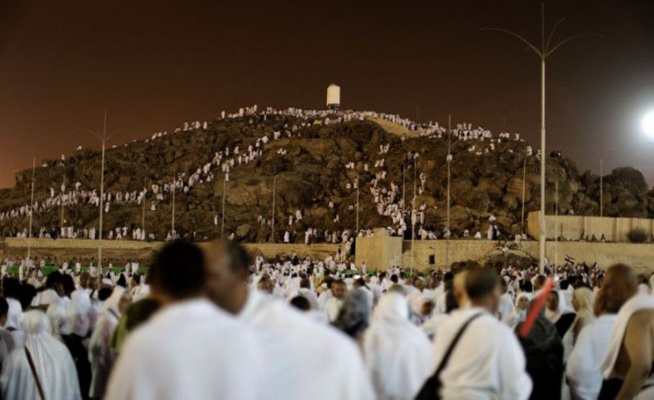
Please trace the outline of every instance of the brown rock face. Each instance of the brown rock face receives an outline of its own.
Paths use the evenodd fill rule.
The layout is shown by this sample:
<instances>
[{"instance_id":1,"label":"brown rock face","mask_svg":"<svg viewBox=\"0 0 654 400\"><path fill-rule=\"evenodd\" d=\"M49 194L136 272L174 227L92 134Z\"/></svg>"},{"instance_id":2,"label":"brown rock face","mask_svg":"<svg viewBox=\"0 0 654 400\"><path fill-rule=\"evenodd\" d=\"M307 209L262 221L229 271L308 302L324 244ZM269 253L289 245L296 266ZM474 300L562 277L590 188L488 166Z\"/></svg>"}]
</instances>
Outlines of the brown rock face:
<instances>
[{"instance_id":1,"label":"brown rock face","mask_svg":"<svg viewBox=\"0 0 654 400\"><path fill-rule=\"evenodd\" d=\"M207 129L170 134L158 139L133 143L107 151L105 192L141 191L142 186L170 182L174 173L185 173L187 177L214 159L214 153L238 146L242 153L259 138L281 132L282 138L264 145L261 159L233 167L226 185L225 210L225 231L244 241L263 241L269 238L272 229L257 222L258 217L272 219L273 180L276 174L276 238L280 241L285 229L300 233L309 227L330 230L354 229L356 222L356 178L359 173L360 227L371 228L391 225L391 218L379 214L370 189L376 173L385 171L386 177L378 181L378 187L389 188L392 182L400 188L400 200L403 186L407 204L412 204L414 181L419 188L421 172L427 175L423 193L417 194L416 205L425 205L425 228L442 232L447 222L447 146L442 141L424 137L409 138L405 141L370 121L320 124L285 116L255 116L238 119L213 121ZM507 236L520 231L523 187L523 157L528 143L511 140L493 141L494 150L485 151L490 145L489 140L457 141L452 144L451 181L451 217L453 234L460 236L466 228L472 234L487 229L489 216L495 214L500 231ZM548 212L553 212L557 203L560 214L599 215L599 177L587 172L580 176L574 163L563 157L547 157L546 205ZM176 207L176 230L181 233L196 232L199 239L220 236L221 218L213 224L222 207L223 187L222 172L214 167L215 176L211 182L197 182L188 193L178 193ZM606 216L654 217L654 191L650 190L641 173L633 168L618 168L604 178L604 212ZM57 191L65 177L69 189L78 181L84 190L100 190L100 153L86 149L76 153L65 162L45 160L47 167L38 167L36 174L36 201L40 203L49 198L51 186ZM29 204L31 170L18 172L16 187L0 191L0 213ZM105 218L106 231L124 226L141 227L142 207L134 203L122 204L115 203ZM149 211L152 194L149 190L145 215L147 231L163 239L171 224L171 200L167 198L157 204L157 211ZM539 160L535 157L526 157L525 212L538 210L540 206ZM81 228L98 227L98 207L79 203L65 208L66 224ZM55 207L34 216L34 230L58 228L61 208ZM27 228L27 217L18 217L0 222L0 235L10 235ZM287 218L299 208L305 217L289 227ZM391 144L388 154L379 155L379 144ZM421 153L415 164L406 157L409 151ZM384 167L374 168L375 162L384 157ZM344 167L354 161L354 170ZM555 194L556 181L559 185L558 198Z\"/></svg>"}]
</instances>

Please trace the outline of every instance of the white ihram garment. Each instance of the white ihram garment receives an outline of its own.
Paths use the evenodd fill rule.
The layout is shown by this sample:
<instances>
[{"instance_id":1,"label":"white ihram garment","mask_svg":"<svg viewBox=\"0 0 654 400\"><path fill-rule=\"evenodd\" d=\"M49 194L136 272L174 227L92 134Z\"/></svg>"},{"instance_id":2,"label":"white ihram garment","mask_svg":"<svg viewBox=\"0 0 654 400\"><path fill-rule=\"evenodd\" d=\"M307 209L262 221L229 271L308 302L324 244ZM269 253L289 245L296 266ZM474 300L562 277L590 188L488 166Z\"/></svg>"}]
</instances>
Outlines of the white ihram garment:
<instances>
[{"instance_id":1,"label":"white ihram garment","mask_svg":"<svg viewBox=\"0 0 654 400\"><path fill-rule=\"evenodd\" d=\"M249 400L269 398L268 382L266 370L271 366L261 357L263 345L250 328L233 318L205 299L194 299L173 304L165 307L153 316L151 320L131 333L127 339L110 379L105 400L161 400Z\"/></svg>"}]
</instances>

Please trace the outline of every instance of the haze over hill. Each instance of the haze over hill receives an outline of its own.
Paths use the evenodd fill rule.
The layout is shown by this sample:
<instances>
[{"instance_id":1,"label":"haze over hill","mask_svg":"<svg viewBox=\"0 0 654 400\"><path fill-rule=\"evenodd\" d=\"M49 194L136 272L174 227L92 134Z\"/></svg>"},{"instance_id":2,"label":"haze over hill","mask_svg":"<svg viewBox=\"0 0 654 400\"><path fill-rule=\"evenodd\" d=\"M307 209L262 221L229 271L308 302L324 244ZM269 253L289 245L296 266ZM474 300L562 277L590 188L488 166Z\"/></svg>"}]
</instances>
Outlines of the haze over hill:
<instances>
[{"instance_id":1,"label":"haze over hill","mask_svg":"<svg viewBox=\"0 0 654 400\"><path fill-rule=\"evenodd\" d=\"M399 204L403 196L406 200L406 223L410 225L410 212L416 186L415 208L424 210L424 229L442 236L446 223L447 166L447 135L442 127L423 125L421 131L404 139L398 132L411 127L411 121L401 120L403 127L392 128L391 118L379 113L272 111L256 112L249 108L243 115L236 114L205 123L189 123L188 128L110 149L106 153L105 192L113 195L109 210L104 215L104 233L123 227L140 228L144 219L146 232L161 241L171 229L172 195L164 189L176 176L175 230L182 235L195 231L197 239L220 237L223 188L225 188L225 237L234 232L236 239L250 242L268 240L272 229L264 221L272 218L273 185L276 189L275 240L281 242L285 230L303 232L308 228L333 231L354 230L356 225L357 175L360 181L360 225L362 229L397 226L390 215L380 215L379 200L369 189L375 185L383 193L398 188L392 201ZM497 132L492 139L452 139L451 187L452 201L451 213L453 234L459 236L465 231L486 233L491 215L505 237L521 232L523 174L523 156L526 160L525 207L527 213L539 209L539 162L535 147L531 156L529 144L514 137L498 139ZM88 199L99 196L101 156L97 150L81 149L65 160L46 160L36 168L34 234L59 228L63 209L64 225L80 230L98 227L99 207ZM555 181L559 182L559 214L599 215L600 179L589 172L580 173L572 159L547 155L547 211L554 213ZM619 168L604 178L604 216L654 217L654 192L649 189L641 173L633 168ZM31 169L18 172L16 187L0 191L0 235L13 236L28 229L27 206L30 202ZM247 163L237 158L257 149L262 150ZM300 209L304 217L289 226L289 218ZM224 166L233 159L228 182L224 182ZM388 146L387 154L380 154L380 146ZM463 136L463 130L455 129L453 135ZM144 185L147 189L143 207ZM65 191L60 190L65 179Z\"/></svg>"}]
</instances>

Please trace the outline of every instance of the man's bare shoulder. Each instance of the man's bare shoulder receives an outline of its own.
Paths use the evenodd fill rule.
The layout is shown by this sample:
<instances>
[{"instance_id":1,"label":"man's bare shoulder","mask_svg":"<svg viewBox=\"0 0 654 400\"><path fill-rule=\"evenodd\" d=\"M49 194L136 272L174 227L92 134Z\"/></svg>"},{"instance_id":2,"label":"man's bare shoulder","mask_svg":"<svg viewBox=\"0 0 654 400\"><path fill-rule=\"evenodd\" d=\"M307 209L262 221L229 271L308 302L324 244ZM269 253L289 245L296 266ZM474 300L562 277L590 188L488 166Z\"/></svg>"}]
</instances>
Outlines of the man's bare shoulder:
<instances>
[{"instance_id":1,"label":"man's bare shoulder","mask_svg":"<svg viewBox=\"0 0 654 400\"><path fill-rule=\"evenodd\" d=\"M654 309L645 309L634 312L629 320L627 328L628 332L632 328L649 326L654 325Z\"/></svg>"}]
</instances>

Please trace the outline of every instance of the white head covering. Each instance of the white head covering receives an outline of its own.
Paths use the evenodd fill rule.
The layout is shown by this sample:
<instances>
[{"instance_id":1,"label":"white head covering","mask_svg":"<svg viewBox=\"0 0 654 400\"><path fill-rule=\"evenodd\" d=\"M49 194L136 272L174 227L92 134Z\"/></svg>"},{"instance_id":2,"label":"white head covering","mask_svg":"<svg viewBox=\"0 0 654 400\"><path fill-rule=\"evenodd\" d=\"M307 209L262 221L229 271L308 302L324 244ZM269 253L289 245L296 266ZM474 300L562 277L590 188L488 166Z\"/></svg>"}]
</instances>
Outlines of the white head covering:
<instances>
[{"instance_id":1,"label":"white head covering","mask_svg":"<svg viewBox=\"0 0 654 400\"><path fill-rule=\"evenodd\" d=\"M23 313L22 307L21 303L17 300L13 298L6 298L9 307L8 311L7 320L5 324L6 328L20 329L20 321L22 317Z\"/></svg>"},{"instance_id":2,"label":"white head covering","mask_svg":"<svg viewBox=\"0 0 654 400\"><path fill-rule=\"evenodd\" d=\"M371 375L378 399L395 398L413 398L431 372L431 343L423 332L409 321L409 306L404 296L395 292L389 292L382 297L372 316L370 326L363 336L363 350L367 367Z\"/></svg>"},{"instance_id":3,"label":"white head covering","mask_svg":"<svg viewBox=\"0 0 654 400\"><path fill-rule=\"evenodd\" d=\"M49 322L47 316L39 310L32 310L24 314L21 323L21 327L25 334L25 348L29 350L31 355L44 392L52 399L80 399L81 395L78 382L76 369L69 351L63 344L51 336L49 332ZM4 365L0 382L3 398L20 399L36 399L40 398L35 380L27 359L26 352L22 349L17 349L9 355Z\"/></svg>"},{"instance_id":4,"label":"white head covering","mask_svg":"<svg viewBox=\"0 0 654 400\"><path fill-rule=\"evenodd\" d=\"M65 320L61 329L61 334L66 335L73 334L73 333L81 337L86 337L86 336L94 325L97 318L97 312L91 303L89 295L84 289L74 291L71 295L71 301L66 305L65 314Z\"/></svg>"}]
</instances>

